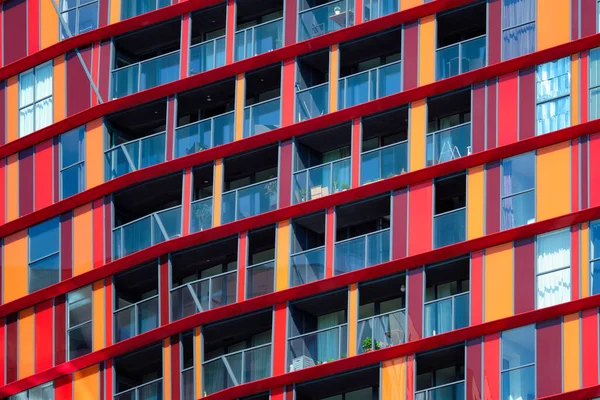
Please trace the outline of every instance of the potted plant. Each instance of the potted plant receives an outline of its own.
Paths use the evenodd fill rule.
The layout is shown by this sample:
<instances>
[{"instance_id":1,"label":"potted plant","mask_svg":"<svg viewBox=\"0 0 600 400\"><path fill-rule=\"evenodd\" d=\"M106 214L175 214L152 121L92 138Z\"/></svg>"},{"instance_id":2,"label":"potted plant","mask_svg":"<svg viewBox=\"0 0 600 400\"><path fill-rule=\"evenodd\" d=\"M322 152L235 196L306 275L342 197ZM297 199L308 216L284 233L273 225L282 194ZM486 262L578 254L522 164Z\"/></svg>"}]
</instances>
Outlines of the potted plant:
<instances>
[{"instance_id":1,"label":"potted plant","mask_svg":"<svg viewBox=\"0 0 600 400\"><path fill-rule=\"evenodd\" d=\"M363 341L361 345L363 352L368 352L372 350L373 348L373 342L371 337L366 337Z\"/></svg>"},{"instance_id":2,"label":"potted plant","mask_svg":"<svg viewBox=\"0 0 600 400\"><path fill-rule=\"evenodd\" d=\"M212 213L212 208L211 204L204 203L199 207L194 210L195 224L197 224L197 231L204 230L202 229L209 228L212 224L211 225Z\"/></svg>"},{"instance_id":3,"label":"potted plant","mask_svg":"<svg viewBox=\"0 0 600 400\"><path fill-rule=\"evenodd\" d=\"M307 196L307 190L305 189L299 189L298 192L301 203L302 202L307 200L306 194Z\"/></svg>"},{"instance_id":4,"label":"potted plant","mask_svg":"<svg viewBox=\"0 0 600 400\"><path fill-rule=\"evenodd\" d=\"M350 185L346 183L345 183L341 185L341 189L342 191L344 190L348 190L350 187Z\"/></svg>"},{"instance_id":5,"label":"potted plant","mask_svg":"<svg viewBox=\"0 0 600 400\"><path fill-rule=\"evenodd\" d=\"M341 7L339 6L335 6L334 9L334 13L335 15L339 15L341 12Z\"/></svg>"}]
</instances>

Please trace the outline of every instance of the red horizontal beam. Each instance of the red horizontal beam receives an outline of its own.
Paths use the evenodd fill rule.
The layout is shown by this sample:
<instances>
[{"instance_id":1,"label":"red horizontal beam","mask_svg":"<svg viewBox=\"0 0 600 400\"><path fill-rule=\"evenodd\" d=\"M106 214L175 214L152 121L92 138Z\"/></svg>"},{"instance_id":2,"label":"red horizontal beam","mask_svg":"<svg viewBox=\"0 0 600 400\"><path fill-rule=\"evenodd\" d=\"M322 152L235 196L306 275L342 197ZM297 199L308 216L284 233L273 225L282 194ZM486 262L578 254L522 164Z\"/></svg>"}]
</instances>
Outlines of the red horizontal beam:
<instances>
[{"instance_id":1,"label":"red horizontal beam","mask_svg":"<svg viewBox=\"0 0 600 400\"><path fill-rule=\"evenodd\" d=\"M595 385L593 386L587 387L571 391L560 393L553 395L539 398L537 399L544 400L588 400L600 397L600 385Z\"/></svg>"}]
</instances>

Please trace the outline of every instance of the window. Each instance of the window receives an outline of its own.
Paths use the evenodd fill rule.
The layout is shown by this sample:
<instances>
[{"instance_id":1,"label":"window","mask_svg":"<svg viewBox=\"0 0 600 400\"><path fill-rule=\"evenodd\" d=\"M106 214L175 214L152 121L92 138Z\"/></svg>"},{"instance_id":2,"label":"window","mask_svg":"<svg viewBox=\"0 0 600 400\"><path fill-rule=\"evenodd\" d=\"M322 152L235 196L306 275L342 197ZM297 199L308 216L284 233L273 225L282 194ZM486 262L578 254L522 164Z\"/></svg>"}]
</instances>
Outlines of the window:
<instances>
[{"instance_id":1,"label":"window","mask_svg":"<svg viewBox=\"0 0 600 400\"><path fill-rule=\"evenodd\" d=\"M536 66L536 134L540 135L570 126L570 58L566 57L561 59Z\"/></svg>"},{"instance_id":2,"label":"window","mask_svg":"<svg viewBox=\"0 0 600 400\"><path fill-rule=\"evenodd\" d=\"M502 35L503 37L503 60L506 60L534 52L536 47L536 37L535 24L536 12L535 8L536 0L503 0L503 15L502 19L503 29Z\"/></svg>"},{"instance_id":3,"label":"window","mask_svg":"<svg viewBox=\"0 0 600 400\"><path fill-rule=\"evenodd\" d=\"M502 161L501 212L501 219L502 229L508 229L535 222L535 152L530 152L506 159Z\"/></svg>"},{"instance_id":4,"label":"window","mask_svg":"<svg viewBox=\"0 0 600 400\"><path fill-rule=\"evenodd\" d=\"M589 253L590 263L591 283L590 281L591 289L591 294L596 294L600 293L600 220L598 220L590 223L590 244Z\"/></svg>"},{"instance_id":5,"label":"window","mask_svg":"<svg viewBox=\"0 0 600 400\"><path fill-rule=\"evenodd\" d=\"M52 61L51 61L19 74L19 137L25 136L34 131L49 125L53 122L53 68Z\"/></svg>"},{"instance_id":6,"label":"window","mask_svg":"<svg viewBox=\"0 0 600 400\"><path fill-rule=\"evenodd\" d=\"M589 96L589 116L590 120L596 119L600 117L600 101L599 103L600 95L600 48L590 50L589 55L589 85L590 89Z\"/></svg>"},{"instance_id":7,"label":"window","mask_svg":"<svg viewBox=\"0 0 600 400\"><path fill-rule=\"evenodd\" d=\"M181 365L182 393L182 400L196 400L199 396L195 396L195 386L194 351L194 345L195 337L193 331L188 331L181 334L181 338L180 341L182 349Z\"/></svg>"},{"instance_id":8,"label":"window","mask_svg":"<svg viewBox=\"0 0 600 400\"><path fill-rule=\"evenodd\" d=\"M85 127L80 127L63 134L60 137L60 175L61 199L67 198L85 190L85 172L84 168L85 154L85 145L84 141L85 131Z\"/></svg>"},{"instance_id":9,"label":"window","mask_svg":"<svg viewBox=\"0 0 600 400\"><path fill-rule=\"evenodd\" d=\"M570 300L571 296L571 283L570 268L571 254L570 231L567 229L544 234L537 237L537 256L536 279L536 288L537 292L536 299L538 309L566 302Z\"/></svg>"},{"instance_id":10,"label":"window","mask_svg":"<svg viewBox=\"0 0 600 400\"><path fill-rule=\"evenodd\" d=\"M92 287L90 285L68 293L67 297L68 303L67 344L68 358L70 360L89 353L92 351Z\"/></svg>"},{"instance_id":11,"label":"window","mask_svg":"<svg viewBox=\"0 0 600 400\"><path fill-rule=\"evenodd\" d=\"M502 332L501 335L501 350L502 354L501 375L501 400L533 400L535 397L535 325L530 325Z\"/></svg>"},{"instance_id":12,"label":"window","mask_svg":"<svg viewBox=\"0 0 600 400\"><path fill-rule=\"evenodd\" d=\"M54 392L53 381L45 384L37 386L28 390L19 393L9 397L9 400L54 400Z\"/></svg>"},{"instance_id":13,"label":"window","mask_svg":"<svg viewBox=\"0 0 600 400\"><path fill-rule=\"evenodd\" d=\"M60 265L59 252L59 216L29 228L28 232L29 236L29 293L33 292L51 285L59 281L59 269Z\"/></svg>"},{"instance_id":14,"label":"window","mask_svg":"<svg viewBox=\"0 0 600 400\"><path fill-rule=\"evenodd\" d=\"M98 1L91 0L63 0L60 2L61 16L63 22L61 22L60 32L61 40L65 38L86 32L97 28L98 24ZM64 28L68 26L68 31Z\"/></svg>"}]
</instances>

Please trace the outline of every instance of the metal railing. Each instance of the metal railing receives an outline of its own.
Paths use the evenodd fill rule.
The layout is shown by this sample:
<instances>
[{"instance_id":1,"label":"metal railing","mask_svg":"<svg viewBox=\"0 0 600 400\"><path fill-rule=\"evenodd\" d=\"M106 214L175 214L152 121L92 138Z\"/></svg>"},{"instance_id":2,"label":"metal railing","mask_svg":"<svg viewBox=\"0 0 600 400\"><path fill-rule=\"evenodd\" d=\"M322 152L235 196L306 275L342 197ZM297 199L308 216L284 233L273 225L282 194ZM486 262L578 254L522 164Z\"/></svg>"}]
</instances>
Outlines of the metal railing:
<instances>
[{"instance_id":1,"label":"metal railing","mask_svg":"<svg viewBox=\"0 0 600 400\"><path fill-rule=\"evenodd\" d=\"M155 134L127 142L111 148L105 151L105 175L107 180L111 180L130 172L134 171L166 161L166 131Z\"/></svg>"},{"instance_id":2,"label":"metal railing","mask_svg":"<svg viewBox=\"0 0 600 400\"><path fill-rule=\"evenodd\" d=\"M181 375L181 388L182 400L196 400L201 396L196 396L195 391L195 371L194 366L192 366L182 370Z\"/></svg>"},{"instance_id":3,"label":"metal railing","mask_svg":"<svg viewBox=\"0 0 600 400\"><path fill-rule=\"evenodd\" d=\"M440 163L463 157L472 153L471 140L471 122L467 122L462 124L440 130L427 134L428 147L431 147L431 152L427 151L427 166Z\"/></svg>"},{"instance_id":4,"label":"metal railing","mask_svg":"<svg viewBox=\"0 0 600 400\"><path fill-rule=\"evenodd\" d=\"M118 98L174 81L179 79L180 59L180 49L169 53L157 56L153 58L113 70L112 73L112 98Z\"/></svg>"},{"instance_id":5,"label":"metal railing","mask_svg":"<svg viewBox=\"0 0 600 400\"><path fill-rule=\"evenodd\" d=\"M374 265L389 261L390 257L390 228L386 228L378 231L341 241L335 243L334 275L352 271Z\"/></svg>"},{"instance_id":6,"label":"metal railing","mask_svg":"<svg viewBox=\"0 0 600 400\"><path fill-rule=\"evenodd\" d=\"M329 105L329 81L309 88L296 91L296 122L300 122L306 120L328 113Z\"/></svg>"},{"instance_id":7,"label":"metal railing","mask_svg":"<svg viewBox=\"0 0 600 400\"><path fill-rule=\"evenodd\" d=\"M476 69L485 67L486 63L486 34L441 48L436 50L436 80L447 78Z\"/></svg>"},{"instance_id":8,"label":"metal railing","mask_svg":"<svg viewBox=\"0 0 600 400\"><path fill-rule=\"evenodd\" d=\"M281 97L276 97L278 98L268 100L248 106L244 107L244 120L243 133L244 137L248 137L263 133L281 127L281 113Z\"/></svg>"},{"instance_id":9,"label":"metal railing","mask_svg":"<svg viewBox=\"0 0 600 400\"><path fill-rule=\"evenodd\" d=\"M364 71L353 74L339 79L338 100L338 107L342 109L390 95L401 91L401 61L395 62L383 65Z\"/></svg>"},{"instance_id":10,"label":"metal railing","mask_svg":"<svg viewBox=\"0 0 600 400\"><path fill-rule=\"evenodd\" d=\"M361 167L360 171L361 177L361 184L364 184L391 177L407 172L408 168L407 157L408 159L407 150L408 146L407 141L403 141L361 153Z\"/></svg>"},{"instance_id":11,"label":"metal railing","mask_svg":"<svg viewBox=\"0 0 600 400\"><path fill-rule=\"evenodd\" d=\"M350 0L334 1L304 10L299 13L298 40L301 41L316 37L343 28L354 25L354 1Z\"/></svg>"},{"instance_id":12,"label":"metal railing","mask_svg":"<svg viewBox=\"0 0 600 400\"><path fill-rule=\"evenodd\" d=\"M175 129L175 158L191 154L234 141L234 133L235 125L234 110L220 115L192 123Z\"/></svg>"},{"instance_id":13,"label":"metal railing","mask_svg":"<svg viewBox=\"0 0 600 400\"><path fill-rule=\"evenodd\" d=\"M242 188L231 190L222 194L222 223L226 223L256 215L277 209L278 200L278 178L273 178L268 180L253 184Z\"/></svg>"},{"instance_id":14,"label":"metal railing","mask_svg":"<svg viewBox=\"0 0 600 400\"><path fill-rule=\"evenodd\" d=\"M364 9L363 18L365 22L371 20L393 13L398 11L399 2L396 0L364 0Z\"/></svg>"},{"instance_id":15,"label":"metal railing","mask_svg":"<svg viewBox=\"0 0 600 400\"><path fill-rule=\"evenodd\" d=\"M438 248L466 240L466 207L454 210L433 216L434 234L434 248Z\"/></svg>"},{"instance_id":16,"label":"metal railing","mask_svg":"<svg viewBox=\"0 0 600 400\"><path fill-rule=\"evenodd\" d=\"M160 378L155 380L136 387L127 390L114 395L114 400L159 400L163 398L162 387L162 378Z\"/></svg>"},{"instance_id":17,"label":"metal railing","mask_svg":"<svg viewBox=\"0 0 600 400\"><path fill-rule=\"evenodd\" d=\"M189 74L192 75L210 70L225 65L226 55L226 46L225 35L217 38L196 44L190 47L189 54Z\"/></svg>"},{"instance_id":18,"label":"metal railing","mask_svg":"<svg viewBox=\"0 0 600 400\"><path fill-rule=\"evenodd\" d=\"M469 291L424 303L425 336L432 336L464 327L469 326Z\"/></svg>"},{"instance_id":19,"label":"metal railing","mask_svg":"<svg viewBox=\"0 0 600 400\"><path fill-rule=\"evenodd\" d=\"M456 382L437 386L428 389L417 391L415 393L415 400L463 400L465 395L464 390L464 380Z\"/></svg>"},{"instance_id":20,"label":"metal railing","mask_svg":"<svg viewBox=\"0 0 600 400\"><path fill-rule=\"evenodd\" d=\"M159 296L156 295L151 297L126 306L114 311L115 341L118 342L132 337L158 327L158 306Z\"/></svg>"},{"instance_id":21,"label":"metal railing","mask_svg":"<svg viewBox=\"0 0 600 400\"><path fill-rule=\"evenodd\" d=\"M290 265L290 287L296 286L318 280L323 279L325 275L325 246L319 246L321 247L311 249L293 254L290 257L291 260Z\"/></svg>"},{"instance_id":22,"label":"metal railing","mask_svg":"<svg viewBox=\"0 0 600 400\"><path fill-rule=\"evenodd\" d=\"M279 18L274 20L266 22L244 29L240 30L235 33L235 61L241 60L271 51L283 47L283 18Z\"/></svg>"},{"instance_id":23,"label":"metal railing","mask_svg":"<svg viewBox=\"0 0 600 400\"><path fill-rule=\"evenodd\" d=\"M351 182L350 178L351 164L350 156L349 157L301 170L294 173L293 178L294 191L293 198L294 204L325 196L334 193L345 190L350 189Z\"/></svg>"},{"instance_id":24,"label":"metal railing","mask_svg":"<svg viewBox=\"0 0 600 400\"><path fill-rule=\"evenodd\" d=\"M406 336L406 316L405 309L401 309L365 318L358 320L357 353L361 353L380 349L399 344L404 343Z\"/></svg>"},{"instance_id":25,"label":"metal railing","mask_svg":"<svg viewBox=\"0 0 600 400\"><path fill-rule=\"evenodd\" d=\"M213 219L213 197L209 197L202 199L196 200L191 203L190 212L190 233L201 231L212 227Z\"/></svg>"},{"instance_id":26,"label":"metal railing","mask_svg":"<svg viewBox=\"0 0 600 400\"><path fill-rule=\"evenodd\" d=\"M258 263L251 265L246 268L247 272L246 297L250 298L270 293L274 291L275 264L275 260L269 260L264 262Z\"/></svg>"},{"instance_id":27,"label":"metal railing","mask_svg":"<svg viewBox=\"0 0 600 400\"><path fill-rule=\"evenodd\" d=\"M121 20L127 19L139 15L165 7L172 4L170 0L123 0L121 3Z\"/></svg>"},{"instance_id":28,"label":"metal railing","mask_svg":"<svg viewBox=\"0 0 600 400\"><path fill-rule=\"evenodd\" d=\"M288 359L290 363L289 371L297 370L331 361L341 359L347 356L347 323L319 330L312 332L299 335L288 339Z\"/></svg>"}]
</instances>

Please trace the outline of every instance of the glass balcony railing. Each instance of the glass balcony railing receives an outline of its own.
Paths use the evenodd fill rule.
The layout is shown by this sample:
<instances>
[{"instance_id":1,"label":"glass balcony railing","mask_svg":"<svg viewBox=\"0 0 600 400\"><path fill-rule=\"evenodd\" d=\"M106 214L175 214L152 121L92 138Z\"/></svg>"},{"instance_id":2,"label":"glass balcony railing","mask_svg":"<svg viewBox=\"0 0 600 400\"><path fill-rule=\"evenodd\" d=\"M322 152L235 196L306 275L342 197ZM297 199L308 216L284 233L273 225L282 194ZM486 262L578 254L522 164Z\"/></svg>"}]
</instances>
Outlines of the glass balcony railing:
<instances>
[{"instance_id":1,"label":"glass balcony railing","mask_svg":"<svg viewBox=\"0 0 600 400\"><path fill-rule=\"evenodd\" d=\"M391 177L407 172L408 167L407 160L407 142L405 141L364 152L361 156L361 185L383 179Z\"/></svg>"},{"instance_id":2,"label":"glass balcony railing","mask_svg":"<svg viewBox=\"0 0 600 400\"><path fill-rule=\"evenodd\" d=\"M226 50L225 49L226 43L224 36L190 46L189 55L189 73L192 75L207 71L225 65Z\"/></svg>"},{"instance_id":3,"label":"glass balcony railing","mask_svg":"<svg viewBox=\"0 0 600 400\"><path fill-rule=\"evenodd\" d=\"M207 310L216 308L236 302L237 293L237 270L227 272L200 279L171 289L171 320L175 321L193 314Z\"/></svg>"},{"instance_id":4,"label":"glass balcony railing","mask_svg":"<svg viewBox=\"0 0 600 400\"><path fill-rule=\"evenodd\" d=\"M393 13L398 11L399 2L395 0L364 0L364 16L363 18L365 22L374 19Z\"/></svg>"},{"instance_id":5,"label":"glass balcony railing","mask_svg":"<svg viewBox=\"0 0 600 400\"><path fill-rule=\"evenodd\" d=\"M182 222L181 220L182 206L176 206L171 208L157 212L151 214L113 229L113 258L117 259L159 243L181 236Z\"/></svg>"},{"instance_id":6,"label":"glass balcony railing","mask_svg":"<svg viewBox=\"0 0 600 400\"><path fill-rule=\"evenodd\" d=\"M203 363L202 367L203 373L203 387L206 394L208 395L230 387L253 381L271 376L271 369L272 347L270 343L248 349L224 355Z\"/></svg>"},{"instance_id":7,"label":"glass balcony railing","mask_svg":"<svg viewBox=\"0 0 600 400\"><path fill-rule=\"evenodd\" d=\"M471 140L471 123L469 122L463 124L433 132L427 136L427 166L444 162L463 157L472 153Z\"/></svg>"},{"instance_id":8,"label":"glass balcony railing","mask_svg":"<svg viewBox=\"0 0 600 400\"><path fill-rule=\"evenodd\" d=\"M234 141L234 129L235 125L234 112L230 112L196 122L180 127L175 130L175 158L191 154Z\"/></svg>"},{"instance_id":9,"label":"glass balcony railing","mask_svg":"<svg viewBox=\"0 0 600 400\"><path fill-rule=\"evenodd\" d=\"M321 247L297 253L291 256L290 285L292 287L322 279L324 278L325 272L325 247L321 245Z\"/></svg>"},{"instance_id":10,"label":"glass balcony railing","mask_svg":"<svg viewBox=\"0 0 600 400\"><path fill-rule=\"evenodd\" d=\"M358 334L357 353L361 353L380 349L399 344L404 343L406 334L405 325L406 317L404 308L400 310L394 311L362 319L358 321Z\"/></svg>"},{"instance_id":11,"label":"glass balcony railing","mask_svg":"<svg viewBox=\"0 0 600 400\"><path fill-rule=\"evenodd\" d=\"M306 120L328 113L329 105L329 82L311 87L306 89L300 90L296 92L296 122L300 122Z\"/></svg>"},{"instance_id":12,"label":"glass balcony railing","mask_svg":"<svg viewBox=\"0 0 600 400\"><path fill-rule=\"evenodd\" d=\"M195 394L195 370L193 366L182 370L181 375L181 395L182 393L181 400L191 400L196 399Z\"/></svg>"},{"instance_id":13,"label":"glass balcony railing","mask_svg":"<svg viewBox=\"0 0 600 400\"><path fill-rule=\"evenodd\" d=\"M171 0L122 0L121 5L121 20L127 19L142 14L171 5Z\"/></svg>"},{"instance_id":14,"label":"glass balcony railing","mask_svg":"<svg viewBox=\"0 0 600 400\"><path fill-rule=\"evenodd\" d=\"M331 328L327 328L297 336L288 340L288 359L290 363L289 368L290 372L331 361L342 359L347 357L347 324L343 324Z\"/></svg>"},{"instance_id":15,"label":"glass balcony railing","mask_svg":"<svg viewBox=\"0 0 600 400\"><path fill-rule=\"evenodd\" d=\"M112 98L118 98L174 81L179 79L180 59L180 50L176 51L134 64L119 68L112 71L112 80L113 84L112 91Z\"/></svg>"},{"instance_id":16,"label":"glass balcony railing","mask_svg":"<svg viewBox=\"0 0 600 400\"><path fill-rule=\"evenodd\" d=\"M302 41L344 28L354 25L354 2L351 0L339 0L320 5L300 12L299 17L298 40Z\"/></svg>"},{"instance_id":17,"label":"glass balcony railing","mask_svg":"<svg viewBox=\"0 0 600 400\"><path fill-rule=\"evenodd\" d=\"M256 215L276 209L278 204L278 186L277 177L269 180L260 182L255 184L223 193L222 198L222 223L226 223Z\"/></svg>"},{"instance_id":18,"label":"glass balcony railing","mask_svg":"<svg viewBox=\"0 0 600 400\"><path fill-rule=\"evenodd\" d=\"M191 203L190 212L190 219L191 217L190 226L190 232L192 233L204 230L212 227L213 217L213 197L208 197L210 198L206 198L194 201Z\"/></svg>"},{"instance_id":19,"label":"glass balcony railing","mask_svg":"<svg viewBox=\"0 0 600 400\"><path fill-rule=\"evenodd\" d=\"M255 264L247 267L247 290L246 297L251 298L273 292L274 288L275 264L275 260L271 260Z\"/></svg>"},{"instance_id":20,"label":"glass balcony railing","mask_svg":"<svg viewBox=\"0 0 600 400\"><path fill-rule=\"evenodd\" d=\"M349 107L400 92L401 88L401 61L398 61L344 77L339 80L338 105L340 109Z\"/></svg>"},{"instance_id":21,"label":"glass balcony railing","mask_svg":"<svg viewBox=\"0 0 600 400\"><path fill-rule=\"evenodd\" d=\"M469 322L469 292L463 293L441 299L435 300L425 303L424 307L425 315L425 336L431 336L439 334L468 326Z\"/></svg>"},{"instance_id":22,"label":"glass balcony railing","mask_svg":"<svg viewBox=\"0 0 600 400\"><path fill-rule=\"evenodd\" d=\"M433 220L434 230L434 247L437 248L466 240L466 208L462 208L434 216Z\"/></svg>"},{"instance_id":23,"label":"glass balcony railing","mask_svg":"<svg viewBox=\"0 0 600 400\"><path fill-rule=\"evenodd\" d=\"M330 194L349 189L351 183L350 178L351 164L350 157L349 157L313 167L294 173L294 189L293 202L295 204L325 196Z\"/></svg>"},{"instance_id":24,"label":"glass balcony railing","mask_svg":"<svg viewBox=\"0 0 600 400\"><path fill-rule=\"evenodd\" d=\"M447 78L476 69L486 66L486 34L478 37L470 39L451 45L440 48L436 50L436 80Z\"/></svg>"},{"instance_id":25,"label":"glass balcony railing","mask_svg":"<svg viewBox=\"0 0 600 400\"><path fill-rule=\"evenodd\" d=\"M459 381L452 383L441 385L431 388L415 392L415 400L463 400L465 397L465 392L464 381Z\"/></svg>"},{"instance_id":26,"label":"glass balcony railing","mask_svg":"<svg viewBox=\"0 0 600 400\"><path fill-rule=\"evenodd\" d=\"M149 298L122 308L114 312L115 330L115 338L117 342L127 339L158 327L158 295Z\"/></svg>"},{"instance_id":27,"label":"glass balcony railing","mask_svg":"<svg viewBox=\"0 0 600 400\"><path fill-rule=\"evenodd\" d=\"M335 243L334 275L356 270L389 261L390 257L390 228L388 228L371 233L342 241Z\"/></svg>"},{"instance_id":28,"label":"glass balcony railing","mask_svg":"<svg viewBox=\"0 0 600 400\"><path fill-rule=\"evenodd\" d=\"M155 380L128 390L119 393L114 395L114 400L160 400L163 398L162 387L162 378L160 378Z\"/></svg>"},{"instance_id":29,"label":"glass balcony railing","mask_svg":"<svg viewBox=\"0 0 600 400\"><path fill-rule=\"evenodd\" d=\"M283 43L283 18L270 21L235 32L235 61L241 60L271 51L282 47Z\"/></svg>"},{"instance_id":30,"label":"glass balcony railing","mask_svg":"<svg viewBox=\"0 0 600 400\"><path fill-rule=\"evenodd\" d=\"M105 174L107 181L131 172L166 161L166 132L159 133L121 144L105 151Z\"/></svg>"},{"instance_id":31,"label":"glass balcony railing","mask_svg":"<svg viewBox=\"0 0 600 400\"><path fill-rule=\"evenodd\" d=\"M277 98L244 107L244 127L243 129L244 137L248 137L263 133L280 127L281 115L280 98Z\"/></svg>"}]
</instances>

